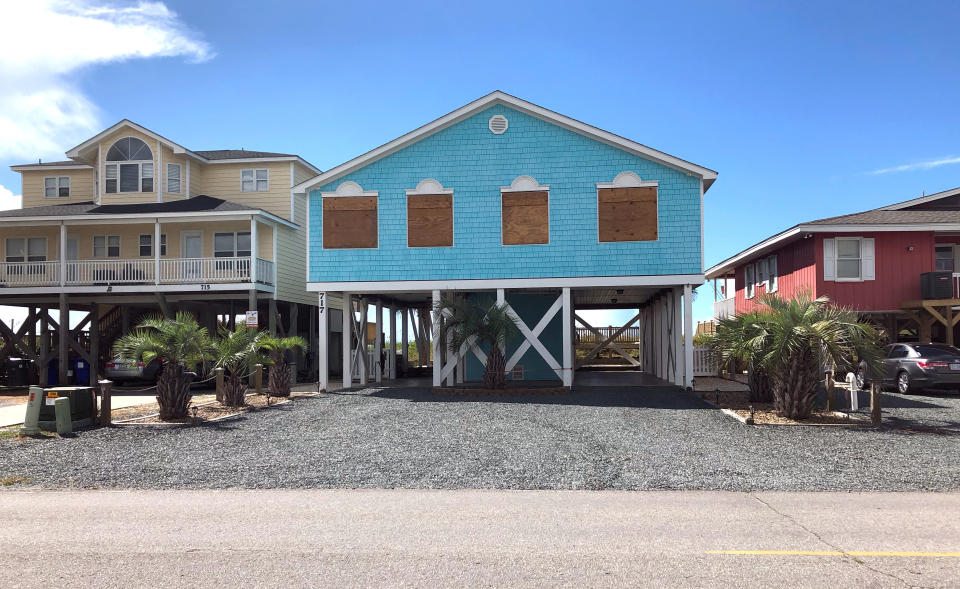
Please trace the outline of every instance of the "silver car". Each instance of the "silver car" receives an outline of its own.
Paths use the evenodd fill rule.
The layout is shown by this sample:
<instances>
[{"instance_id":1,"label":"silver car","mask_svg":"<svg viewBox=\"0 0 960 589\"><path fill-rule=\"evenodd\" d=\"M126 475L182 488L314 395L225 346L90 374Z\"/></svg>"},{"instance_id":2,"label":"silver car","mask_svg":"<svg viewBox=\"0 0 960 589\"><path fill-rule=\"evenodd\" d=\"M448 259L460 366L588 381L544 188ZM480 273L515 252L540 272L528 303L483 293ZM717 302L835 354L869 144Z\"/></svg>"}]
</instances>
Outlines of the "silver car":
<instances>
[{"instance_id":1,"label":"silver car","mask_svg":"<svg viewBox=\"0 0 960 589\"><path fill-rule=\"evenodd\" d=\"M106 378L119 385L129 382L146 382L151 383L155 382L160 365L160 361L155 359L148 363L140 362L126 362L120 359L115 359L106 363L104 373Z\"/></svg>"}]
</instances>

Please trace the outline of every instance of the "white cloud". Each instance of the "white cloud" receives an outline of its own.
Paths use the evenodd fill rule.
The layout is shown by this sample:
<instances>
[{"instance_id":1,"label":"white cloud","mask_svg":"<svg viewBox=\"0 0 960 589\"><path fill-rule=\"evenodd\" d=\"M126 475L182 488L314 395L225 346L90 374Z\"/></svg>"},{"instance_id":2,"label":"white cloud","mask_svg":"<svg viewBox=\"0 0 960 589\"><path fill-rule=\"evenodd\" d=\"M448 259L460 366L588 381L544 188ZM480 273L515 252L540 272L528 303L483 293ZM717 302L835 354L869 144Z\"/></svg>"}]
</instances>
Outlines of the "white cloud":
<instances>
[{"instance_id":1,"label":"white cloud","mask_svg":"<svg viewBox=\"0 0 960 589\"><path fill-rule=\"evenodd\" d=\"M184 26L176 14L160 2L142 2L125 5L98 3L87 0L29 0L2 3L3 17L0 21L0 158L32 160L39 158L61 157L64 151L95 133L102 126L97 108L72 80L82 68L116 61L161 57L182 56L195 63L213 57L209 46Z\"/></svg>"},{"instance_id":2,"label":"white cloud","mask_svg":"<svg viewBox=\"0 0 960 589\"><path fill-rule=\"evenodd\" d=\"M2 185L0 185L0 210L9 210L21 208L22 195L16 194Z\"/></svg>"},{"instance_id":3,"label":"white cloud","mask_svg":"<svg viewBox=\"0 0 960 589\"><path fill-rule=\"evenodd\" d=\"M942 158L880 169L869 172L870 175L876 175L929 169L947 165L960 164L960 157L949 156Z\"/></svg>"}]
</instances>

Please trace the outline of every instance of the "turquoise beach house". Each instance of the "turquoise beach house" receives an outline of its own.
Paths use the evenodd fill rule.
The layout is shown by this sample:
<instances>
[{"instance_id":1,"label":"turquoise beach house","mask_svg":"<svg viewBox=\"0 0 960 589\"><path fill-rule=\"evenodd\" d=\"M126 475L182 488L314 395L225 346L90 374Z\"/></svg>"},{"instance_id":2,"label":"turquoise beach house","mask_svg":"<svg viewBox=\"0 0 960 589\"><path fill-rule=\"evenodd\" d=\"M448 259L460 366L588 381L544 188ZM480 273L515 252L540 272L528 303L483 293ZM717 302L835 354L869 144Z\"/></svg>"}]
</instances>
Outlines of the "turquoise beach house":
<instances>
[{"instance_id":1,"label":"turquoise beach house","mask_svg":"<svg viewBox=\"0 0 960 589\"><path fill-rule=\"evenodd\" d=\"M480 379L485 351L475 346L453 351L445 350L430 323L428 310L445 292L507 302L520 320L521 335L506 350L508 374L527 380L554 380L571 387L575 378L574 329L578 309L635 308L640 329L642 370L682 387L692 382L692 289L703 283L702 197L716 178L716 172L497 91L294 187L294 193L306 195L308 290L317 292L321 303L319 355L322 388L331 374L339 371L345 386L393 376L397 372L394 354L380 355L383 313L378 311L373 354L368 354L365 318L369 305L388 309L389 341L396 341L397 314L406 341L408 324L417 342L433 348L433 386Z\"/></svg>"}]
</instances>

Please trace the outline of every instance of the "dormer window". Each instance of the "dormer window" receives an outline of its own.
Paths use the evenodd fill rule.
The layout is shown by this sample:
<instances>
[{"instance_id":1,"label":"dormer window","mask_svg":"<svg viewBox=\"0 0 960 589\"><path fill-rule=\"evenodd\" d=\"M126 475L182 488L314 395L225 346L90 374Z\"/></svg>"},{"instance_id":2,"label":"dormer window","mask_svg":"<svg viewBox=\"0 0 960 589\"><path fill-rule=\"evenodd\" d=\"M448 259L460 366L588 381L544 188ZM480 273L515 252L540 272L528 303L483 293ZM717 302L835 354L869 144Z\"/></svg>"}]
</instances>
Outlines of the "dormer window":
<instances>
[{"instance_id":1,"label":"dormer window","mask_svg":"<svg viewBox=\"0 0 960 589\"><path fill-rule=\"evenodd\" d=\"M105 192L113 193L154 192L154 165L152 152L145 142L135 137L126 137L115 142L107 152L105 171Z\"/></svg>"}]
</instances>

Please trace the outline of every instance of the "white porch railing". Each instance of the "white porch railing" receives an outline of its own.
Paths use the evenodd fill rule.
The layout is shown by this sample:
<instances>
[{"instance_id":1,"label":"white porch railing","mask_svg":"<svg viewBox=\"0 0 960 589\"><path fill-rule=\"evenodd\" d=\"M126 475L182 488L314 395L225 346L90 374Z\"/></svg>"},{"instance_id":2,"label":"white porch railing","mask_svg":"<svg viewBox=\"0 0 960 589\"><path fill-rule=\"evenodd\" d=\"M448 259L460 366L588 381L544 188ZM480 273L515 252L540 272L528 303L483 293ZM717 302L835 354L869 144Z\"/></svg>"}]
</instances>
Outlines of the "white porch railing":
<instances>
[{"instance_id":1,"label":"white porch railing","mask_svg":"<svg viewBox=\"0 0 960 589\"><path fill-rule=\"evenodd\" d=\"M152 258L121 259L110 258L91 260L71 260L66 263L65 284L69 286L98 286L148 284L157 284L156 260ZM159 284L171 284L243 283L251 281L251 257L226 257L222 258L161 258L159 265ZM60 261L44 261L40 262L0 262L0 286L13 287L31 287L60 286ZM257 259L257 283L274 285L274 266L272 261Z\"/></svg>"},{"instance_id":2,"label":"white porch railing","mask_svg":"<svg viewBox=\"0 0 960 589\"><path fill-rule=\"evenodd\" d=\"M0 285L9 286L43 286L60 285L59 262L43 261L44 262L0 262Z\"/></svg>"},{"instance_id":3,"label":"white porch railing","mask_svg":"<svg viewBox=\"0 0 960 589\"><path fill-rule=\"evenodd\" d=\"M721 319L727 317L731 317L735 315L735 298L728 298L723 300L717 301L714 304L714 319Z\"/></svg>"},{"instance_id":4,"label":"white porch railing","mask_svg":"<svg viewBox=\"0 0 960 589\"><path fill-rule=\"evenodd\" d=\"M954 289L953 287L954 298L960 298L960 273L954 272L953 275L953 281Z\"/></svg>"},{"instance_id":5,"label":"white porch railing","mask_svg":"<svg viewBox=\"0 0 960 589\"><path fill-rule=\"evenodd\" d=\"M693 373L695 377L700 376L717 376L717 368L713 361L713 358L710 349L706 346L694 346L693 363Z\"/></svg>"},{"instance_id":6,"label":"white porch railing","mask_svg":"<svg viewBox=\"0 0 960 589\"><path fill-rule=\"evenodd\" d=\"M66 270L67 284L74 285L89 285L140 284L152 282L154 278L154 267L152 259L103 259L96 260L68 261Z\"/></svg>"},{"instance_id":7,"label":"white porch railing","mask_svg":"<svg viewBox=\"0 0 960 589\"><path fill-rule=\"evenodd\" d=\"M265 260L261 258L256 258L256 281L263 284L273 285L274 281L274 265L272 261Z\"/></svg>"}]
</instances>

